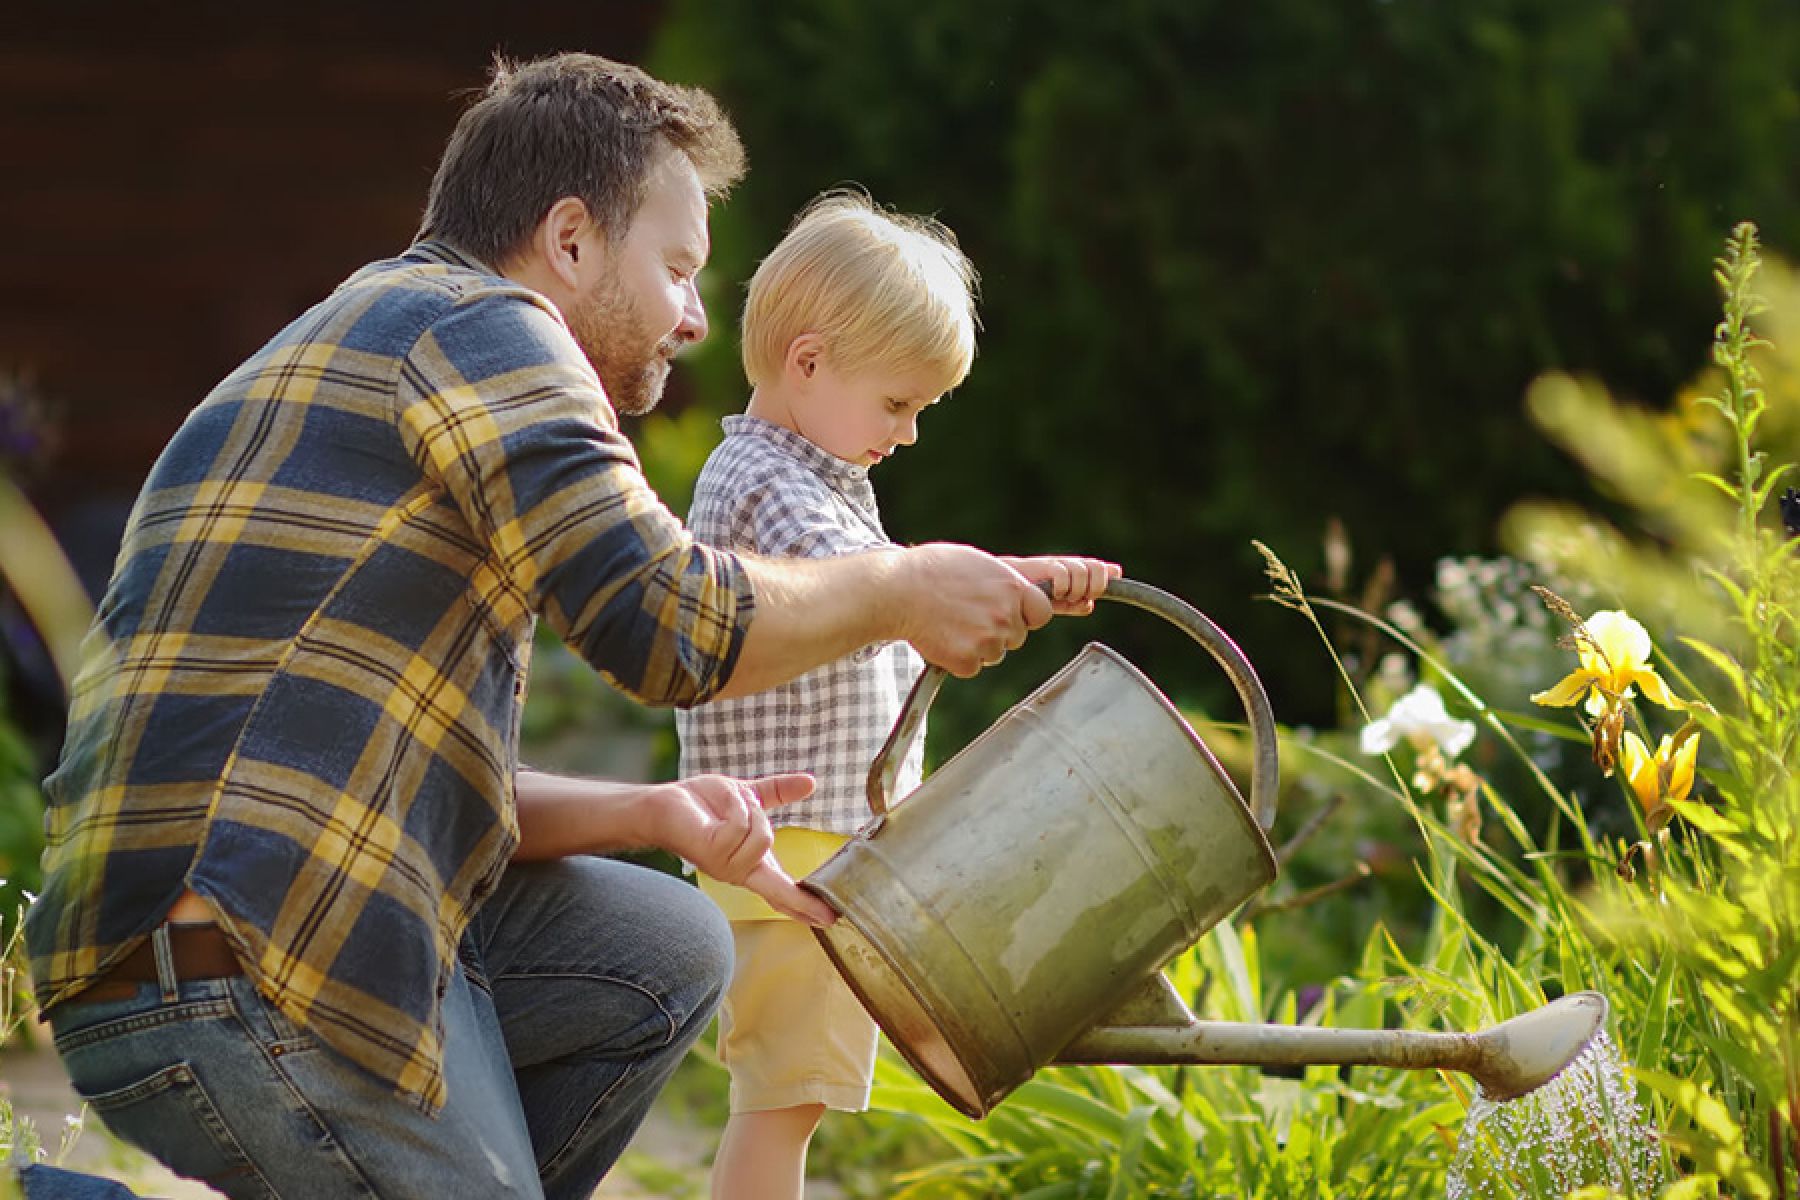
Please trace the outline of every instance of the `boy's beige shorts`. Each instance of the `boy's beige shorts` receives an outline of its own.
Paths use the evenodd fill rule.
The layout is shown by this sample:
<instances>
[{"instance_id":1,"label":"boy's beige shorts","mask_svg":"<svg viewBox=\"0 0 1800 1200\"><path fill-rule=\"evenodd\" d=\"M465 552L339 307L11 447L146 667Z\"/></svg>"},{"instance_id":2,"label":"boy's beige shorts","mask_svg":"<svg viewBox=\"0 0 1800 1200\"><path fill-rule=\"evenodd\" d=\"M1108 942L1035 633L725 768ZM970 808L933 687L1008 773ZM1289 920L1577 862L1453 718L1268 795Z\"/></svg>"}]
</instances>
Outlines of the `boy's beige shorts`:
<instances>
[{"instance_id":1,"label":"boy's beige shorts","mask_svg":"<svg viewBox=\"0 0 1800 1200\"><path fill-rule=\"evenodd\" d=\"M838 1111L859 1112L867 1110L879 1030L834 969L810 928L787 919L733 920L737 966L719 1017L719 1056L731 1073L730 1109L734 1114L817 1103Z\"/></svg>"}]
</instances>

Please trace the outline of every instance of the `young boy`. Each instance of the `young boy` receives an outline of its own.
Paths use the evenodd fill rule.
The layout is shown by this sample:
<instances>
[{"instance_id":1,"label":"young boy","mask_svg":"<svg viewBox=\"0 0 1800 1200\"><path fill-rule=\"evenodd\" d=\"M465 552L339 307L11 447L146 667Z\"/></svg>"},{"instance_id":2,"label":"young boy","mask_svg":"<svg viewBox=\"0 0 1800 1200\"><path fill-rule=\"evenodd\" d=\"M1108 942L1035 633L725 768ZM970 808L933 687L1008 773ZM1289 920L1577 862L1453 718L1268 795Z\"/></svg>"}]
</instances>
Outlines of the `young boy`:
<instances>
[{"instance_id":1,"label":"young boy","mask_svg":"<svg viewBox=\"0 0 1800 1200\"><path fill-rule=\"evenodd\" d=\"M702 541L763 556L828 557L887 547L868 470L916 438L918 415L966 376L974 354L974 270L948 229L934 220L885 212L859 193L832 192L812 201L753 275L743 316L742 355L752 394L745 414L724 419L725 436L700 474L688 523ZM751 892L702 878L702 885L732 919L738 964L720 1016L719 1053L731 1072L730 1116L714 1166L712 1192L718 1200L798 1200L809 1140L826 1108L855 1112L867 1108L878 1032L805 925L780 918ZM866 647L771 691L678 713L682 774L716 772L750 777L776 770L810 770L818 785L811 799L770 813L777 857L796 879L816 868L868 818L864 779L924 662L908 644L897 642ZM1027 578L1050 582L1059 612L1085 613L1119 568L1093 559L1054 557L1007 560ZM922 754L916 741L895 783L897 797L919 784Z\"/></svg>"}]
</instances>

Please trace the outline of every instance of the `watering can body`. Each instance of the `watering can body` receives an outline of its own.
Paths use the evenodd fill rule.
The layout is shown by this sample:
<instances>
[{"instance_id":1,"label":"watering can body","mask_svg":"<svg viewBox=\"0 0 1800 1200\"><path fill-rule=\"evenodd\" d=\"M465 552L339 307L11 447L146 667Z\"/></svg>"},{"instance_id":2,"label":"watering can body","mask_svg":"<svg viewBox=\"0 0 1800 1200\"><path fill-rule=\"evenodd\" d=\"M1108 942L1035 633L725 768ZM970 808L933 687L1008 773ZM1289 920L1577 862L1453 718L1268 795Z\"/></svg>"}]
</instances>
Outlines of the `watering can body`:
<instances>
[{"instance_id":1,"label":"watering can body","mask_svg":"<svg viewBox=\"0 0 1800 1200\"><path fill-rule=\"evenodd\" d=\"M1195 733L1142 673L1110 649L1094 644L923 783L891 813L887 802L896 772L944 673L932 667L921 676L870 772L868 795L874 818L803 883L830 902L842 918L816 934L838 970L895 1046L945 1101L980 1119L1040 1067L1053 1063L1359 1064L1467 1072L1490 1101L1515 1099L1553 1080L1584 1052L1606 1023L1609 1005L1598 992L1575 992L1476 1033L1345 1029L1196 1020L1158 968L1274 878L1277 864L1264 835L1272 823L1278 767L1274 726L1266 695L1240 650L1204 616L1166 592L1129 580L1115 580L1104 595L1164 616L1206 647L1235 685L1253 735L1249 806Z\"/></svg>"},{"instance_id":2,"label":"watering can body","mask_svg":"<svg viewBox=\"0 0 1800 1200\"><path fill-rule=\"evenodd\" d=\"M804 882L843 916L817 935L842 976L907 1060L945 1100L969 1116L981 1117L1032 1074L1146 988L1168 990L1157 970L1275 877L1277 865L1261 825L1205 744L1148 678L1115 651L1094 643L933 774L890 813L883 794L883 768L940 681L922 680L870 776L872 821ZM1205 622L1197 636L1225 662L1248 706L1259 754L1252 794L1273 796L1274 740L1266 699L1240 654L1202 617L1186 609L1181 623ZM1107 595L1154 608L1179 601L1122 580ZM1171 994L1172 1019L1185 1017Z\"/></svg>"}]
</instances>

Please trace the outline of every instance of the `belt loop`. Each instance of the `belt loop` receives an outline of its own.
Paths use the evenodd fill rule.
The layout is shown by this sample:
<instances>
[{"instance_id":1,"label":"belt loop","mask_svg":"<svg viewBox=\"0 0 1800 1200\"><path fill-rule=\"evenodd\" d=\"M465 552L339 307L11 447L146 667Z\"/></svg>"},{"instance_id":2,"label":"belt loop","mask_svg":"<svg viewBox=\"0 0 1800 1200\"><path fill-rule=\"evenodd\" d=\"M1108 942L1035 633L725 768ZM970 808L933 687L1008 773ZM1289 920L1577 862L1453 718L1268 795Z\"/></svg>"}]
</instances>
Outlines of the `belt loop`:
<instances>
[{"instance_id":1,"label":"belt loop","mask_svg":"<svg viewBox=\"0 0 1800 1200\"><path fill-rule=\"evenodd\" d=\"M174 1004L178 999L179 978L176 972L170 940L169 924L160 924L152 931L151 940L158 982L162 990L162 999L165 1004Z\"/></svg>"}]
</instances>

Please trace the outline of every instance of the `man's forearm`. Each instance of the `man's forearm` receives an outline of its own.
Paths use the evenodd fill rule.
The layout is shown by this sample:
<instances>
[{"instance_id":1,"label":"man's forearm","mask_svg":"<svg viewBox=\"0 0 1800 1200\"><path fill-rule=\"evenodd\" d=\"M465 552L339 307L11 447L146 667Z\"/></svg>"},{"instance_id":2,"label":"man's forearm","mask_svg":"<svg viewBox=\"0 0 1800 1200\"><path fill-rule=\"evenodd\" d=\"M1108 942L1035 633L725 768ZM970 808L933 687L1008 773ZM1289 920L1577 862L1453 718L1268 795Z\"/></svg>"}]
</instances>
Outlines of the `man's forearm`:
<instances>
[{"instance_id":1,"label":"man's forearm","mask_svg":"<svg viewBox=\"0 0 1800 1200\"><path fill-rule=\"evenodd\" d=\"M654 832L645 812L645 795L657 785L619 783L572 778L521 768L514 779L520 842L514 854L515 861L545 860L583 853L598 853L643 848L654 844Z\"/></svg>"},{"instance_id":2,"label":"man's forearm","mask_svg":"<svg viewBox=\"0 0 1800 1200\"><path fill-rule=\"evenodd\" d=\"M928 662L965 678L998 661L1053 614L1049 599L1019 568L974 548L948 542L813 560L744 560L756 598L756 609L731 679L718 695L740 696L764 690L871 643L908 640ZM1038 560L1015 560L1038 572Z\"/></svg>"},{"instance_id":3,"label":"man's forearm","mask_svg":"<svg viewBox=\"0 0 1800 1200\"><path fill-rule=\"evenodd\" d=\"M901 590L907 585L901 563L904 552L888 550L824 559L744 559L756 598L756 610L732 676L718 696L725 698L752 694L783 683L807 671L873 643L904 639L906 602Z\"/></svg>"}]
</instances>

